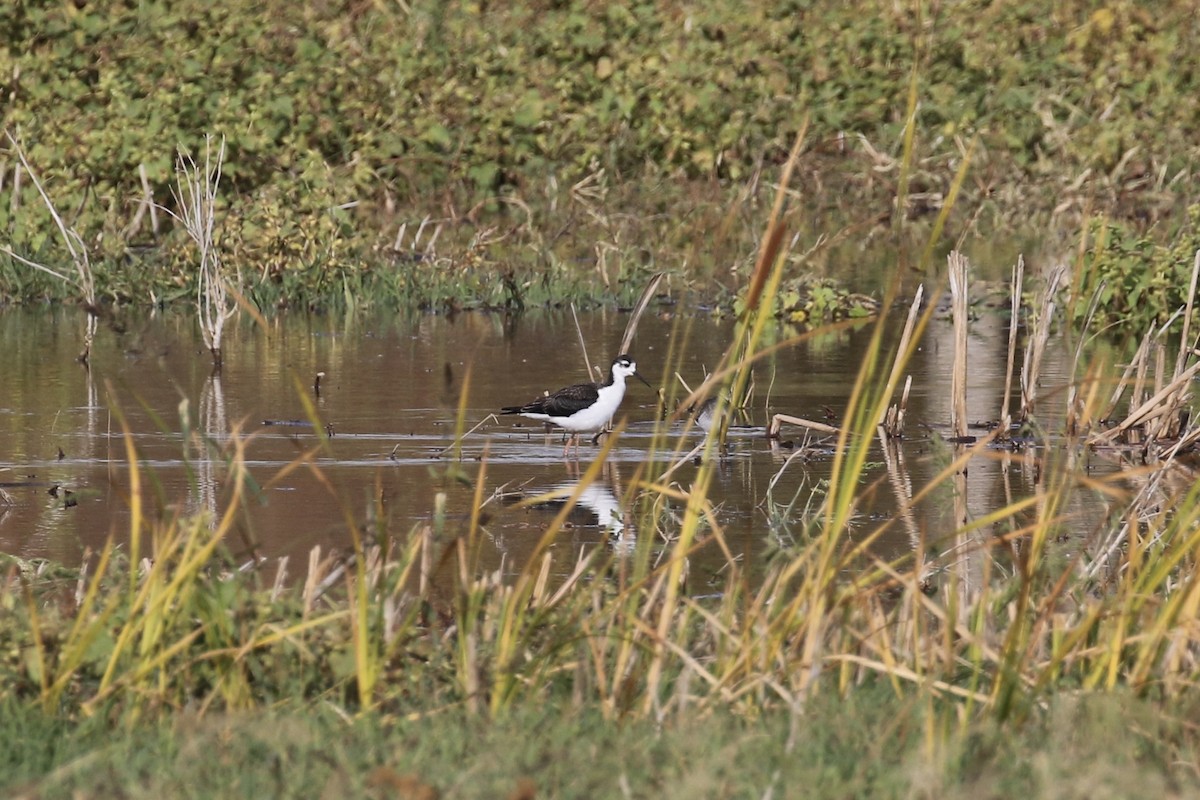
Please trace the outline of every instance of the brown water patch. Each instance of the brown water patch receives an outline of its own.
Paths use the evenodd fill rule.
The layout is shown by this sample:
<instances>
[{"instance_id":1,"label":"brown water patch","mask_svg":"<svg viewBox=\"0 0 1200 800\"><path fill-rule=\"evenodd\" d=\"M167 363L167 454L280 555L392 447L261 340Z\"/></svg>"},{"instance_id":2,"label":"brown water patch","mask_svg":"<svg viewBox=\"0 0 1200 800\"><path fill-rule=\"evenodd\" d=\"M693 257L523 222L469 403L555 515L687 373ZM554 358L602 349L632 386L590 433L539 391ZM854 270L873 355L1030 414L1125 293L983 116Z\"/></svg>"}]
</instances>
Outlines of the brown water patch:
<instances>
[{"instance_id":1,"label":"brown water patch","mask_svg":"<svg viewBox=\"0 0 1200 800\"><path fill-rule=\"evenodd\" d=\"M493 410L586 378L571 313L390 317L279 317L264 331L245 324L228 332L224 371L214 379L191 317L150 316L121 334L101 333L88 371L74 361L81 322L75 313L11 311L0 316L0 345L10 355L0 393L0 480L11 501L0 509L0 550L26 558L45 557L69 563L128 531L129 468L120 418L127 419L156 514L221 510L224 497L222 447L235 429L248 437L248 468L259 485L229 544L240 556L291 557L295 575L312 547L349 548L348 517L361 526L381 507L390 533L401 535L432 519L439 491L446 494L447 531L463 528L480 475L489 502L480 569L518 569L552 517L553 506L512 510L505 500L571 485L598 450L585 442L579 462L561 457L562 436L516 418L486 419ZM829 475L832 457L819 449L784 466L793 451L761 435L772 412L839 422L872 331L868 326L821 333L764 358L756 372L757 390L744 428L735 429L710 491L731 548L749 565L803 535L804 511ZM889 474L882 452L868 469L859 529L895 514L898 493L923 486L951 457L939 437L949 421L950 328L935 321L910 366L914 379L900 474ZM633 382L622 407L628 426L613 449L603 478L582 497L556 547L564 571L576 551L607 541L619 551L637 536L659 537L671 530L615 530L611 523L625 515L630 479L654 444L656 396ZM671 388L676 370L695 387L728 345L733 323L663 311L642 320L635 352L639 368L655 385ZM1011 454L972 461L965 487L968 516L978 516L1034 490L1036 458ZM984 318L973 329L968 415L972 421L996 418L1002 394L1007 331L1004 321ZM949 489L937 494L875 544L877 553L891 558L911 550L917 538L956 528ZM592 364L608 364L628 319L619 312L601 311L580 317ZM1066 384L1067 347L1053 346L1041 381L1050 405L1066 402L1052 390ZM462 461L453 459L455 420L464 386L467 390L466 427L484 423L461 442ZM712 575L725 562L712 547L696 556L694 575ZM306 396L332 435L323 449L306 418ZM669 450L683 453L701 440L678 424ZM313 465L277 478L283 467L314 447ZM205 432L216 446L203 450L183 434L188 428ZM1088 527L1089 497L1080 491L1073 513ZM687 488L697 468L688 463L671 477ZM783 439L799 443L803 433L793 429Z\"/></svg>"}]
</instances>

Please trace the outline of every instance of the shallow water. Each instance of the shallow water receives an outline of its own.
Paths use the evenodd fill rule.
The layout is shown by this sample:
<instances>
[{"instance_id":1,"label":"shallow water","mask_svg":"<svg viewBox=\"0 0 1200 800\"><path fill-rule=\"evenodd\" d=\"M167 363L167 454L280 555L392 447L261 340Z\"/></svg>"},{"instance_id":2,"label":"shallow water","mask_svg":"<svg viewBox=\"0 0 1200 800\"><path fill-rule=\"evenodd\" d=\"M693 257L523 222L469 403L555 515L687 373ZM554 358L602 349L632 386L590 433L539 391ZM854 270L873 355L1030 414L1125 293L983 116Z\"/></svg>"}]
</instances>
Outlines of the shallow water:
<instances>
[{"instance_id":1,"label":"shallow water","mask_svg":"<svg viewBox=\"0 0 1200 800\"><path fill-rule=\"evenodd\" d=\"M290 556L293 574L302 570L311 548L349 548L349 519L361 526L379 507L390 532L401 535L433 517L437 492L446 491L447 527L462 529L478 479L489 501L480 569L516 570L556 512L553 506L513 509L510 500L572 484L599 450L585 441L578 460L562 458L562 436L515 417L489 418L490 412L587 377L570 311L504 315L332 317L283 315L263 330L244 322L227 331L224 370L214 379L190 315L152 316L125 323L123 332L101 329L88 370L76 362L83 322L78 311L64 309L0 313L0 345L9 356L0 390L0 483L9 499L0 509L0 551L73 563L111 536L128 536L130 473L121 426L127 424L148 482L153 514L221 510L226 488L219 446L228 445L231 430L248 434L247 462L258 487L229 544L241 558ZM819 333L780 349L757 366L751 412L732 433L730 453L719 464L710 494L730 547L751 567L774 545L799 535L813 490L829 473L833 457L821 449L783 465L794 451L762 436L770 414L780 412L837 424L873 330L864 325ZM950 420L951 325L934 321L911 365L908 437L890 474L880 451L873 458L858 530L894 513L900 496L923 486L951 457L940 439ZM627 548L635 535L659 537L660 532L618 528L634 474L654 443L656 393L634 380L622 407L628 426L616 442L601 480L581 498L556 546L558 568L566 571L575 551L601 541ZM654 386L682 396L674 370L694 387L718 360L732 335L733 323L663 307L643 317L634 349L640 371ZM973 323L968 417L994 421L1000 412L1007 343L1007 322L987 317ZM978 516L1032 490L1035 471L1029 458L1003 456L1020 468L1003 470L1002 458L976 458L966 479L967 514ZM876 553L891 558L909 551L920 536L953 527L954 503L939 492L874 545ZM578 319L593 365L611 360L629 317L603 310ZM1069 353L1058 343L1052 345L1040 382L1051 406L1062 406ZM454 459L456 416L466 390L465 427L481 426L461 440L462 461ZM306 398L332 434L323 449L306 420ZM716 572L724 561L716 547L697 554L694 570ZM675 452L685 452L702 440L679 424ZM204 432L218 445L206 453L184 434L189 429ZM684 489L697 473L689 462L671 476ZM308 451L316 468L282 469ZM785 427L784 443L802 441L803 431ZM1087 497L1079 495L1077 513L1087 517Z\"/></svg>"}]
</instances>

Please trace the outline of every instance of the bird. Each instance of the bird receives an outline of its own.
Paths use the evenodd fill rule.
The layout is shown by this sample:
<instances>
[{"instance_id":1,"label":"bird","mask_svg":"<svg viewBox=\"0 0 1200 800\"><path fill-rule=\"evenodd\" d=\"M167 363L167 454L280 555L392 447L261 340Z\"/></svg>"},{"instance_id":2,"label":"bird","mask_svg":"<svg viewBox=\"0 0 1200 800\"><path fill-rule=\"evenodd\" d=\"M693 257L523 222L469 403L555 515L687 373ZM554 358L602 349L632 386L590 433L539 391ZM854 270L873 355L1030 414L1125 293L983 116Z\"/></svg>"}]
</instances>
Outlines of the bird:
<instances>
[{"instance_id":1,"label":"bird","mask_svg":"<svg viewBox=\"0 0 1200 800\"><path fill-rule=\"evenodd\" d=\"M715 417L716 397L710 397L697 407L693 406L692 409L695 423L704 433L708 433L713 425Z\"/></svg>"},{"instance_id":2,"label":"bird","mask_svg":"<svg viewBox=\"0 0 1200 800\"><path fill-rule=\"evenodd\" d=\"M563 455L567 454L573 440L578 454L578 438L581 433L598 432L610 422L625 394L627 377L636 377L648 386L649 382L638 372L632 355L624 354L613 360L608 379L605 383L590 382L572 385L543 396L523 405L503 407L499 413L519 415L553 424L571 434L564 446Z\"/></svg>"}]
</instances>

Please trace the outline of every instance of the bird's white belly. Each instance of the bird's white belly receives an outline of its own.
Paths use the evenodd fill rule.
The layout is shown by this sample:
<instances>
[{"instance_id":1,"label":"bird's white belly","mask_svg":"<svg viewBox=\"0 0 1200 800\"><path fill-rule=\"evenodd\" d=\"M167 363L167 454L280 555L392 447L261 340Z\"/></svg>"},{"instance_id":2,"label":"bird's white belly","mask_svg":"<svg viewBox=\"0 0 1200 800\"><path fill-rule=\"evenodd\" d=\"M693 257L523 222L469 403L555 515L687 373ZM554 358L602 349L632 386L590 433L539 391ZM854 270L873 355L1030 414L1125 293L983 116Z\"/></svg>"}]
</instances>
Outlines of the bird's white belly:
<instances>
[{"instance_id":1,"label":"bird's white belly","mask_svg":"<svg viewBox=\"0 0 1200 800\"><path fill-rule=\"evenodd\" d=\"M549 422L569 432L576 433L597 431L604 427L612 418L620 404L624 393L624 386L615 384L601 388L596 403L569 416L554 416L543 414L524 414L524 416Z\"/></svg>"}]
</instances>

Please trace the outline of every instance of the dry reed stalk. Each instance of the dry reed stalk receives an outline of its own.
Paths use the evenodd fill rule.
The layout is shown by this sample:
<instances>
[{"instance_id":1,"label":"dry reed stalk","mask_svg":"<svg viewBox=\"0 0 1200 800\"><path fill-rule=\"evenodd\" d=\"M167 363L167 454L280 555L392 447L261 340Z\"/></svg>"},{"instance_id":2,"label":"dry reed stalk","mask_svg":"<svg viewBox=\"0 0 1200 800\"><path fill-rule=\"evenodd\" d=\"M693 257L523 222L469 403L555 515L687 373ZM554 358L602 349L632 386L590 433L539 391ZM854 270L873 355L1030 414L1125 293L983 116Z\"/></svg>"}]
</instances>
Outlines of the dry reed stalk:
<instances>
[{"instance_id":1,"label":"dry reed stalk","mask_svg":"<svg viewBox=\"0 0 1200 800\"><path fill-rule=\"evenodd\" d=\"M969 310L968 261L959 251L952 251L948 257L948 275L951 298L954 338L954 359L951 380L951 424L955 437L960 440L967 437L966 398Z\"/></svg>"},{"instance_id":2,"label":"dry reed stalk","mask_svg":"<svg viewBox=\"0 0 1200 800\"><path fill-rule=\"evenodd\" d=\"M912 382L912 374L906 376L905 385L901 395L900 403L896 408L896 412L893 423L896 434L899 438L903 436L907 405L909 399Z\"/></svg>"},{"instance_id":3,"label":"dry reed stalk","mask_svg":"<svg viewBox=\"0 0 1200 800\"><path fill-rule=\"evenodd\" d=\"M151 220L151 231L156 238L160 230L157 212L158 207L154 200L153 193L144 163L138 163L138 174L143 193L142 199L139 203L135 214L129 225L125 227L124 235L127 239L133 237L140 229L143 220L148 213Z\"/></svg>"},{"instance_id":4,"label":"dry reed stalk","mask_svg":"<svg viewBox=\"0 0 1200 800\"><path fill-rule=\"evenodd\" d=\"M276 602L280 598L284 591L286 586L287 572L287 566L289 561L289 557L285 555L280 558L277 563L275 578L272 583L269 595L271 601Z\"/></svg>"},{"instance_id":5,"label":"dry reed stalk","mask_svg":"<svg viewBox=\"0 0 1200 800\"><path fill-rule=\"evenodd\" d=\"M1196 350L1188 342L1191 329L1191 321L1200 270L1200 250L1196 251L1187 300L1182 310L1183 324L1180 342L1172 376L1172 385L1176 388L1164 398L1161 408L1156 415L1157 419L1152 429L1148 425L1148 437L1150 441L1179 437L1183 435L1182 426L1187 412L1184 410L1191 396L1191 381L1179 381L1179 377L1184 373L1188 357L1196 354ZM1165 370L1165 349L1159 347L1156 362L1160 376ZM1163 330L1173 322L1173 318L1163 325Z\"/></svg>"},{"instance_id":6,"label":"dry reed stalk","mask_svg":"<svg viewBox=\"0 0 1200 800\"><path fill-rule=\"evenodd\" d=\"M1101 293L1105 284L1101 283L1094 292L1080 329L1073 356L1070 374L1072 379L1067 389L1067 400L1064 427L1068 436L1077 436L1081 430L1090 428L1094 418L1090 411L1094 410L1094 399L1098 390L1099 371L1097 363L1089 366L1088 376L1082 383L1088 386L1089 401L1085 402L1080 399L1081 384L1077 378L1084 346L1087 341L1086 333L1090 328L1101 299Z\"/></svg>"},{"instance_id":7,"label":"dry reed stalk","mask_svg":"<svg viewBox=\"0 0 1200 800\"><path fill-rule=\"evenodd\" d=\"M1025 267L1023 255L1019 255L1014 267L1010 286L1011 298L1011 314L1009 332L1006 374L1000 419L1001 435L1007 439L1012 422L1010 412L1011 390L1015 363L1015 359Z\"/></svg>"},{"instance_id":8,"label":"dry reed stalk","mask_svg":"<svg viewBox=\"0 0 1200 800\"><path fill-rule=\"evenodd\" d=\"M826 424L784 414L774 414L767 432L768 438L778 438L781 426L784 423L792 424L822 433L836 435L842 432L837 428Z\"/></svg>"},{"instance_id":9,"label":"dry reed stalk","mask_svg":"<svg viewBox=\"0 0 1200 800\"><path fill-rule=\"evenodd\" d=\"M337 560L333 553L322 558L321 546L316 544L309 552L308 565L304 586L302 593L302 604L305 618L313 611L316 602L328 587L340 577L341 571L340 566L330 575Z\"/></svg>"},{"instance_id":10,"label":"dry reed stalk","mask_svg":"<svg viewBox=\"0 0 1200 800\"><path fill-rule=\"evenodd\" d=\"M1130 397L1127 414L1132 414L1135 409L1143 404L1148 396L1146 386L1151 352L1153 348L1157 346L1152 340L1148 338L1145 349L1140 352L1140 358L1137 363L1133 389Z\"/></svg>"},{"instance_id":11,"label":"dry reed stalk","mask_svg":"<svg viewBox=\"0 0 1200 800\"><path fill-rule=\"evenodd\" d=\"M1021 378L1022 405L1021 414L1021 422L1027 422L1032 418L1037 397L1037 382L1056 307L1056 297L1067 271L1066 266L1060 265L1052 269L1050 274L1037 302L1038 316L1034 326L1034 330L1026 349Z\"/></svg>"},{"instance_id":12,"label":"dry reed stalk","mask_svg":"<svg viewBox=\"0 0 1200 800\"><path fill-rule=\"evenodd\" d=\"M588 353L585 339L577 315L575 304L571 303L570 307L573 321L584 361L585 368L585 372L589 381L596 380L596 374L593 369Z\"/></svg>"},{"instance_id":13,"label":"dry reed stalk","mask_svg":"<svg viewBox=\"0 0 1200 800\"><path fill-rule=\"evenodd\" d=\"M1171 402L1172 396L1179 392L1180 398L1192 379L1200 370L1200 362L1195 362L1178 376L1131 412L1120 424L1113 428L1099 433L1091 438L1092 443L1108 442L1120 436L1134 426L1143 423L1147 423L1160 419L1176 410L1178 398L1175 403Z\"/></svg>"},{"instance_id":14,"label":"dry reed stalk","mask_svg":"<svg viewBox=\"0 0 1200 800\"><path fill-rule=\"evenodd\" d=\"M724 354L719 369L696 391L706 398L719 374L733 373L728 385L730 404L734 407L743 407L750 392L754 351L771 316L769 309L761 309L760 305L764 292L772 303L781 280L785 258L784 239L787 227L784 218L789 192L789 184L799 158L808 124L807 116L797 133L788 158L783 167L772 208L760 244L755 265L746 293L746 305L741 315L734 340ZM730 415L721 413L716 419L716 431L715 440L721 448L725 446ZM695 402L694 396L688 402Z\"/></svg>"},{"instance_id":15,"label":"dry reed stalk","mask_svg":"<svg viewBox=\"0 0 1200 800\"><path fill-rule=\"evenodd\" d=\"M197 311L202 337L212 357L214 369L219 370L222 363L221 345L224 327L235 311L228 279L216 247L215 224L217 197L225 154L225 141L223 136L214 160L212 149L213 136L205 136L205 154L202 168L191 156L180 151L177 160L177 186L171 190L180 212L173 215L183 223L186 231L196 245L200 261L197 274Z\"/></svg>"},{"instance_id":16,"label":"dry reed stalk","mask_svg":"<svg viewBox=\"0 0 1200 800\"><path fill-rule=\"evenodd\" d=\"M159 223L157 211L157 205L154 201L153 192L144 163L139 163L139 177L143 189L144 199L144 207L148 210L151 221L151 230L156 238L159 233Z\"/></svg>"},{"instance_id":17,"label":"dry reed stalk","mask_svg":"<svg viewBox=\"0 0 1200 800\"><path fill-rule=\"evenodd\" d=\"M1154 382L1154 388L1155 394L1160 393L1164 385L1166 365L1166 356L1164 347L1160 346L1154 349L1155 359Z\"/></svg>"},{"instance_id":18,"label":"dry reed stalk","mask_svg":"<svg viewBox=\"0 0 1200 800\"><path fill-rule=\"evenodd\" d=\"M6 254L26 265L53 276L64 282L74 286L80 293L87 315L84 338L84 347L77 359L86 365L89 361L91 346L98 328L97 305L94 277L92 272L88 250L81 235L73 228L68 227L27 159L23 149L16 139L6 131L6 136L14 149L20 162L14 176L12 211L14 216L19 206L21 167L29 175L58 229L72 260L75 272L73 277L18 255L7 246L2 249Z\"/></svg>"},{"instance_id":19,"label":"dry reed stalk","mask_svg":"<svg viewBox=\"0 0 1200 800\"><path fill-rule=\"evenodd\" d=\"M924 286L921 284L917 287L899 343L891 371L884 387L884 396L890 399L894 392L905 364L920 311L920 307L923 299ZM893 405L885 410L883 418L879 422L889 438L901 438L903 434L903 409ZM906 382L905 397L902 403L906 402L908 388L911 384L911 375Z\"/></svg>"},{"instance_id":20,"label":"dry reed stalk","mask_svg":"<svg viewBox=\"0 0 1200 800\"><path fill-rule=\"evenodd\" d=\"M1109 419L1116 413L1116 408L1127 387L1132 387L1129 409L1136 407L1140 402L1133 399L1141 389L1137 383L1131 386L1130 381L1137 371L1143 368L1152 341L1155 335L1155 327L1152 323L1150 328L1143 337L1135 354L1125 368L1111 396L1103 416Z\"/></svg>"},{"instance_id":21,"label":"dry reed stalk","mask_svg":"<svg viewBox=\"0 0 1200 800\"><path fill-rule=\"evenodd\" d=\"M640 320L665 276L665 273L659 272L651 277L640 296L632 311L623 336L618 353L629 353L635 337Z\"/></svg>"},{"instance_id":22,"label":"dry reed stalk","mask_svg":"<svg viewBox=\"0 0 1200 800\"><path fill-rule=\"evenodd\" d=\"M437 223L430 238L422 250L417 250L420 246L420 241L427 227L432 221L430 216L426 215L421 221L410 245L406 252L403 247L404 239L407 231L408 223L404 222L399 226L398 231L392 246L393 251L397 253L405 253L411 256L414 261L427 260L432 260L436 258L436 242L442 231L442 223Z\"/></svg>"},{"instance_id":23,"label":"dry reed stalk","mask_svg":"<svg viewBox=\"0 0 1200 800\"><path fill-rule=\"evenodd\" d=\"M1181 347L1176 359L1175 374L1177 377L1183 370L1188 352L1191 324L1198 282L1200 278L1200 248L1195 253L1192 273L1183 316L1183 327L1181 337Z\"/></svg>"},{"instance_id":24,"label":"dry reed stalk","mask_svg":"<svg viewBox=\"0 0 1200 800\"><path fill-rule=\"evenodd\" d=\"M10 199L10 216L15 218L19 211L22 183L21 177L22 173L21 164L15 164L13 172L13 184L12 193Z\"/></svg>"},{"instance_id":25,"label":"dry reed stalk","mask_svg":"<svg viewBox=\"0 0 1200 800\"><path fill-rule=\"evenodd\" d=\"M1188 452L1193 449L1196 444L1200 439L1200 425L1192 425L1189 429L1183 431L1177 440L1168 446L1160 449L1155 455L1160 459L1166 461L1173 461L1179 454Z\"/></svg>"},{"instance_id":26,"label":"dry reed stalk","mask_svg":"<svg viewBox=\"0 0 1200 800\"><path fill-rule=\"evenodd\" d=\"M1167 413L1172 403L1173 390L1164 393L1163 388L1166 382L1166 348L1161 345L1154 349L1155 356L1154 379L1155 396L1160 398L1159 402L1143 419L1147 443L1152 441L1159 436L1162 416Z\"/></svg>"}]
</instances>

